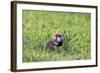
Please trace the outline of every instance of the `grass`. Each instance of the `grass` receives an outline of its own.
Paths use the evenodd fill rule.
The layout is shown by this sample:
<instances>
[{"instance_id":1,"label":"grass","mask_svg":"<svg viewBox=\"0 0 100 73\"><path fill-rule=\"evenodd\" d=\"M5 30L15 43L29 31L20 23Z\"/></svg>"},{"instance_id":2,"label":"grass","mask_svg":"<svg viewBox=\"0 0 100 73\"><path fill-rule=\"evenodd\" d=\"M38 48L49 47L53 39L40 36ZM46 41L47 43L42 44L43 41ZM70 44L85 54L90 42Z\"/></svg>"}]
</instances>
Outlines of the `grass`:
<instances>
[{"instance_id":1,"label":"grass","mask_svg":"<svg viewBox=\"0 0 100 73\"><path fill-rule=\"evenodd\" d=\"M72 60L86 60L91 59L91 51L90 46L91 38L90 30L91 26L90 25L91 15L88 13L81 13L63 12L57 12L43 11L39 11L23 10L23 26L22 24L23 28L23 62L32 62L49 61ZM57 31L58 32L62 33L65 39L63 46L60 47L55 49L53 52L49 53L44 50L44 46L47 41L51 39L53 39L54 35Z\"/></svg>"}]
</instances>

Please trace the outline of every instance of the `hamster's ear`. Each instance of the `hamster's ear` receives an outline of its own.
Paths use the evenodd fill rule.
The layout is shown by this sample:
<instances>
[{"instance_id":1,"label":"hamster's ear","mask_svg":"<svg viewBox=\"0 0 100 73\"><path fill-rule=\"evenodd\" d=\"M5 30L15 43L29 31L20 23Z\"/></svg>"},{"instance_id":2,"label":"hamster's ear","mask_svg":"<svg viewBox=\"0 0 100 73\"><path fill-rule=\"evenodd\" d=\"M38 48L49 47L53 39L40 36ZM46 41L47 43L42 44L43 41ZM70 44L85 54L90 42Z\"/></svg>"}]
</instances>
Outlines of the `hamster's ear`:
<instances>
[{"instance_id":1,"label":"hamster's ear","mask_svg":"<svg viewBox=\"0 0 100 73\"><path fill-rule=\"evenodd\" d=\"M58 35L62 35L62 34L58 32L54 35L57 37Z\"/></svg>"},{"instance_id":2,"label":"hamster's ear","mask_svg":"<svg viewBox=\"0 0 100 73\"><path fill-rule=\"evenodd\" d=\"M56 38L55 34L53 37L53 40L57 39Z\"/></svg>"},{"instance_id":3,"label":"hamster's ear","mask_svg":"<svg viewBox=\"0 0 100 73\"><path fill-rule=\"evenodd\" d=\"M55 33L53 33L51 37L53 41L55 39L56 39Z\"/></svg>"}]
</instances>

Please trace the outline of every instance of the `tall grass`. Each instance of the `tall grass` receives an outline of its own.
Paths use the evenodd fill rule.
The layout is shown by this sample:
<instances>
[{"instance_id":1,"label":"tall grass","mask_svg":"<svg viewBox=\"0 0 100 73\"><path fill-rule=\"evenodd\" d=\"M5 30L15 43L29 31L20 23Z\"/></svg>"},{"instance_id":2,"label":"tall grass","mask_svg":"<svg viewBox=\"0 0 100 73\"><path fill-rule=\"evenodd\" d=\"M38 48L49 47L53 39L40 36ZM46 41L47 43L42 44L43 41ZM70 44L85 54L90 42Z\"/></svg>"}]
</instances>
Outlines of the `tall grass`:
<instances>
[{"instance_id":1,"label":"tall grass","mask_svg":"<svg viewBox=\"0 0 100 73\"><path fill-rule=\"evenodd\" d=\"M22 24L23 28L23 62L31 62L46 61L50 61L67 60L84 60L91 59L91 54L90 56L91 51L90 44L91 37L90 30L91 26L90 25L91 15L88 13L83 13L65 12L57 12L43 11L39 11L23 10L23 26ZM44 46L47 41L54 38L54 34L57 32L58 32L62 33L65 39L63 46L60 47L55 49L54 51L49 53L44 50Z\"/></svg>"}]
</instances>

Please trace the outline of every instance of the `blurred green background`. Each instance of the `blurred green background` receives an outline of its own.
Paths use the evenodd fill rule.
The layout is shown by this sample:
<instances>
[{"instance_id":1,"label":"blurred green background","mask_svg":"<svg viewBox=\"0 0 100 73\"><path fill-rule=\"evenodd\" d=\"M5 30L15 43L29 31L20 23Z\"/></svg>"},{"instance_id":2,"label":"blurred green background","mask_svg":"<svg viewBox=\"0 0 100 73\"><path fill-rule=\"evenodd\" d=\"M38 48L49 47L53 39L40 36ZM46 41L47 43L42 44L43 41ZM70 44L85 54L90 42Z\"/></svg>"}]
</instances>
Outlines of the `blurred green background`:
<instances>
[{"instance_id":1,"label":"blurred green background","mask_svg":"<svg viewBox=\"0 0 100 73\"><path fill-rule=\"evenodd\" d=\"M91 14L87 13L82 13L66 12L62 12L44 11L39 11L23 10L22 15L23 19L22 19L23 24L22 26L23 28L22 33L23 31L22 37L23 35L23 62L32 62L49 61L55 61L72 60L86 60L91 59L91 47L90 49L91 37L90 31L91 27L90 25L91 19ZM55 49L54 51L49 53L44 50L44 46L47 41L54 38L54 34L57 32L62 33L65 39L63 46L60 47Z\"/></svg>"}]
</instances>

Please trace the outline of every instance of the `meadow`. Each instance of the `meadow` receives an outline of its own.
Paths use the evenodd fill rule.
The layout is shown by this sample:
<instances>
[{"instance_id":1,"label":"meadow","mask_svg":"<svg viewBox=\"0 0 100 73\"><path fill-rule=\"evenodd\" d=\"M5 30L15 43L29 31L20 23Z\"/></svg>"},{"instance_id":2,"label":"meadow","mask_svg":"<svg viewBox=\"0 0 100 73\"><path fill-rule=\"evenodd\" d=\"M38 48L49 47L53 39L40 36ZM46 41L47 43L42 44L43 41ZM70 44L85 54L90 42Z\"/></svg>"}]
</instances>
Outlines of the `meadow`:
<instances>
[{"instance_id":1,"label":"meadow","mask_svg":"<svg viewBox=\"0 0 100 73\"><path fill-rule=\"evenodd\" d=\"M23 10L22 16L23 18L23 23L22 27L23 27L22 33L23 37L23 62L33 62L50 61L56 61L73 60L86 60L91 59L91 50L90 46L91 42L91 23L91 15L88 13L82 13L66 12L62 12L44 11L39 11ZM44 50L44 46L47 41L54 38L54 34L57 32L62 33L65 39L64 43L61 47L57 48L52 52L49 53Z\"/></svg>"}]
</instances>

